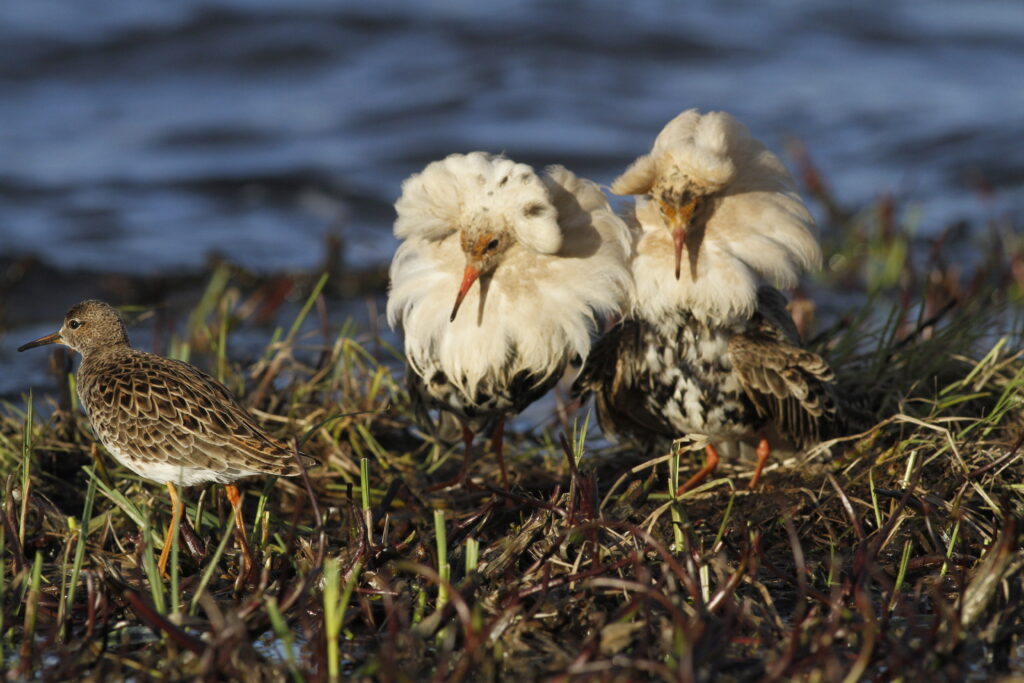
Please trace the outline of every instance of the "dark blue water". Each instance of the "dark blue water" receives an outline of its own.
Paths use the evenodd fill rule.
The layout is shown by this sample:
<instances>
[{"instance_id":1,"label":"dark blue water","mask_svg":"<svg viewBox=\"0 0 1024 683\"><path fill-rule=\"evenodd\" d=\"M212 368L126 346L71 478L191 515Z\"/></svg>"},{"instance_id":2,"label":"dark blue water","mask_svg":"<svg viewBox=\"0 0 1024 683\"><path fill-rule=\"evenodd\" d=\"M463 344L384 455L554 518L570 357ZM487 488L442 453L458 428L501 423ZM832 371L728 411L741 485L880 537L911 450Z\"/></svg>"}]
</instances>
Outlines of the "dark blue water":
<instances>
[{"instance_id":1,"label":"dark blue water","mask_svg":"<svg viewBox=\"0 0 1024 683\"><path fill-rule=\"evenodd\" d=\"M35 254L54 266L139 272L190 270L214 251L262 271L310 267L320 261L324 232L343 229L350 263L384 262L393 250L390 207L405 176L447 153L477 149L500 151L537 166L557 162L607 183L650 143L662 124L684 108L729 109L778 151L794 136L803 140L839 197L852 204L892 191L921 208L921 231L938 230L960 217L983 218L1024 208L1024 6L1017 0L967 2L676 2L653 0L521 3L282 0L200 2L151 0L4 0L0 13L0 256ZM975 189L980 182L995 188L986 198Z\"/></svg>"}]
</instances>

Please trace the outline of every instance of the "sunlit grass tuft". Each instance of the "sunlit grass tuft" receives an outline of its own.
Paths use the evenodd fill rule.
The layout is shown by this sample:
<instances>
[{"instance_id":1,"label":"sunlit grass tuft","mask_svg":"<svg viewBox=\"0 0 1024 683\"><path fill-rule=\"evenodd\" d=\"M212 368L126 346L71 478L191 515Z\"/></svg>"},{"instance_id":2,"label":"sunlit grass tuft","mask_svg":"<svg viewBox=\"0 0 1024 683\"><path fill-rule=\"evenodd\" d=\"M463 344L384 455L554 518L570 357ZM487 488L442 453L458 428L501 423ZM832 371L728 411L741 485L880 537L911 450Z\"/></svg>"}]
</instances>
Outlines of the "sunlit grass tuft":
<instances>
[{"instance_id":1,"label":"sunlit grass tuft","mask_svg":"<svg viewBox=\"0 0 1024 683\"><path fill-rule=\"evenodd\" d=\"M168 351L221 375L268 428L319 460L304 480L270 477L244 481L256 568L247 585L235 587L240 567L231 511L214 490L185 489L183 499L201 548L181 534L172 550L169 581L158 576L155 559L170 515L164 488L140 480L103 455L95 467L87 418L39 395L0 410L0 667L28 678L264 678L293 680L563 678L719 680L883 678L895 670L910 679L1019 671L1024 600L1024 363L1020 285L1011 267L984 251L975 257L985 272L954 271L949 251L921 247L924 231L911 210L887 200L857 213L832 209L850 223L824 227L831 268L815 286L808 330L812 346L826 355L836 371L850 425L819 449L789 457L767 471L760 491L745 490L751 463L724 460L714 480L677 497L678 484L701 465L702 452L645 455L628 445L608 445L592 429L587 406L546 422L547 428L510 430L507 455L515 486L503 493L493 456L479 453L469 486L432 493L428 487L457 468L461 447L440 443L417 427L393 343L348 322L331 324L324 277L299 279L261 349L243 361L232 344L270 298L239 283L230 267L218 266ZM826 292L852 290L857 300L836 311Z\"/></svg>"}]
</instances>

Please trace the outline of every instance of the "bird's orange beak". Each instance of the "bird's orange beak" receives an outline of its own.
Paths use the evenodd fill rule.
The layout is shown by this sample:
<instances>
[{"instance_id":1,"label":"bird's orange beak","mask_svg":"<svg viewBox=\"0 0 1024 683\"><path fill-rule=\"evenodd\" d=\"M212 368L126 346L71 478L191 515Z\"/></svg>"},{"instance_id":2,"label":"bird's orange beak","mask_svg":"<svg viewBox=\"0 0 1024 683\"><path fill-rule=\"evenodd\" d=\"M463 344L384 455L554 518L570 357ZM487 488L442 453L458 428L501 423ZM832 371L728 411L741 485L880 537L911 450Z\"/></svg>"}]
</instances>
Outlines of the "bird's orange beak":
<instances>
[{"instance_id":1,"label":"bird's orange beak","mask_svg":"<svg viewBox=\"0 0 1024 683\"><path fill-rule=\"evenodd\" d=\"M675 267L675 276L678 281L680 279L681 271L681 257L685 241L686 233L685 227L678 227L672 231L674 245Z\"/></svg>"},{"instance_id":2,"label":"bird's orange beak","mask_svg":"<svg viewBox=\"0 0 1024 683\"><path fill-rule=\"evenodd\" d=\"M663 205L663 212L669 223L669 228L672 234L674 246L675 266L675 276L678 281L681 274L681 259L688 227L697 208L699 198L695 198L683 205Z\"/></svg>"},{"instance_id":3,"label":"bird's orange beak","mask_svg":"<svg viewBox=\"0 0 1024 683\"><path fill-rule=\"evenodd\" d=\"M472 265L467 265L464 271L463 280L459 290L457 296L450 318L450 322L454 321L464 298L473 284L480 277L480 270L476 267Z\"/></svg>"},{"instance_id":4,"label":"bird's orange beak","mask_svg":"<svg viewBox=\"0 0 1024 683\"><path fill-rule=\"evenodd\" d=\"M20 352L33 348L54 343L61 343L60 331L58 331L22 345L17 350Z\"/></svg>"}]
</instances>

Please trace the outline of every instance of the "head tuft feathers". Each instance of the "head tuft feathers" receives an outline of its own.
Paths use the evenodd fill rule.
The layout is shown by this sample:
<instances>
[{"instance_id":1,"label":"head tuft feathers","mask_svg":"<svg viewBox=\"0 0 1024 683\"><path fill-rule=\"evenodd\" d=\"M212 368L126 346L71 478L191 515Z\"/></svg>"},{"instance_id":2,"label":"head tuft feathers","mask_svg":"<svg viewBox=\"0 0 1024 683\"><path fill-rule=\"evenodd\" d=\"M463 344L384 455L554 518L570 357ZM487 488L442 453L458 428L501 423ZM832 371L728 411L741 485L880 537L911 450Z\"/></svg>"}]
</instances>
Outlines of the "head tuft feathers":
<instances>
[{"instance_id":1,"label":"head tuft feathers","mask_svg":"<svg viewBox=\"0 0 1024 683\"><path fill-rule=\"evenodd\" d=\"M657 137L650 153L640 157L612 184L612 191L618 194L650 194L656 182L673 180L678 183L701 188L707 193L717 191L735 179L737 170L733 160L734 151L751 140L749 130L726 112L713 112L703 115L692 109L684 112L668 123Z\"/></svg>"},{"instance_id":2,"label":"head tuft feathers","mask_svg":"<svg viewBox=\"0 0 1024 683\"><path fill-rule=\"evenodd\" d=\"M654 200L637 199L633 208L637 240L633 263L636 297L633 305L648 319L658 319L675 310L686 309L701 318L723 321L753 314L758 286L767 282L783 288L793 286L802 272L820 267L821 253L815 234L813 218L798 195L791 177L780 160L750 133L748 129L725 112L700 113L689 109L670 121L658 135L650 152L638 158L612 186L613 192L652 195ZM693 238L685 248L683 273L676 278L674 245L659 207L665 200L695 194L712 195L700 223L692 231Z\"/></svg>"},{"instance_id":3,"label":"head tuft feathers","mask_svg":"<svg viewBox=\"0 0 1024 683\"><path fill-rule=\"evenodd\" d=\"M631 284L628 267L630 233L597 186L560 167L550 167L540 179L529 166L481 153L452 156L431 165L405 182L394 233L403 239L392 261L387 311L389 325L404 332L406 355L413 370L429 381L435 367L459 393L461 402L485 413L495 408L476 405L477 396L507 395L510 384L528 375L538 381L559 375L573 358L586 356L600 319L621 312ZM483 221L502 226L517 237L484 283L470 287L458 317L451 321L452 303L463 279L466 259L458 232Z\"/></svg>"},{"instance_id":4,"label":"head tuft feathers","mask_svg":"<svg viewBox=\"0 0 1024 683\"><path fill-rule=\"evenodd\" d=\"M553 254L561 248L562 238L556 210L549 198L545 185L530 166L481 152L454 154L428 165L423 171L408 178L402 185L402 194L395 205L398 216L394 226L394 234L401 239L416 237L434 241L442 239L453 232L474 225L488 224L492 230L510 230L521 243L540 253Z\"/></svg>"}]
</instances>

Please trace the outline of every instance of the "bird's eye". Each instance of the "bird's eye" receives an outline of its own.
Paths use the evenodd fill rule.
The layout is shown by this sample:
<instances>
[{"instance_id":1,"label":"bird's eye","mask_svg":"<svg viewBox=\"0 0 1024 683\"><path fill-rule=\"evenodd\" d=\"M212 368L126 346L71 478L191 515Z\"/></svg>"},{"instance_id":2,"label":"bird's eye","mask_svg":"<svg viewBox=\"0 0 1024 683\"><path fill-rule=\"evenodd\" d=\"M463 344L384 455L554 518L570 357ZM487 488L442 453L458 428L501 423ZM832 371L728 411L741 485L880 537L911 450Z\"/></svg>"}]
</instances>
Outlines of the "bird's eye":
<instances>
[{"instance_id":1,"label":"bird's eye","mask_svg":"<svg viewBox=\"0 0 1024 683\"><path fill-rule=\"evenodd\" d=\"M78 329L82 324L79 320L75 319L73 319L68 322L68 327L73 330Z\"/></svg>"},{"instance_id":2,"label":"bird's eye","mask_svg":"<svg viewBox=\"0 0 1024 683\"><path fill-rule=\"evenodd\" d=\"M492 251L498 247L499 243L499 239L493 239L486 245L485 250L488 251Z\"/></svg>"}]
</instances>

